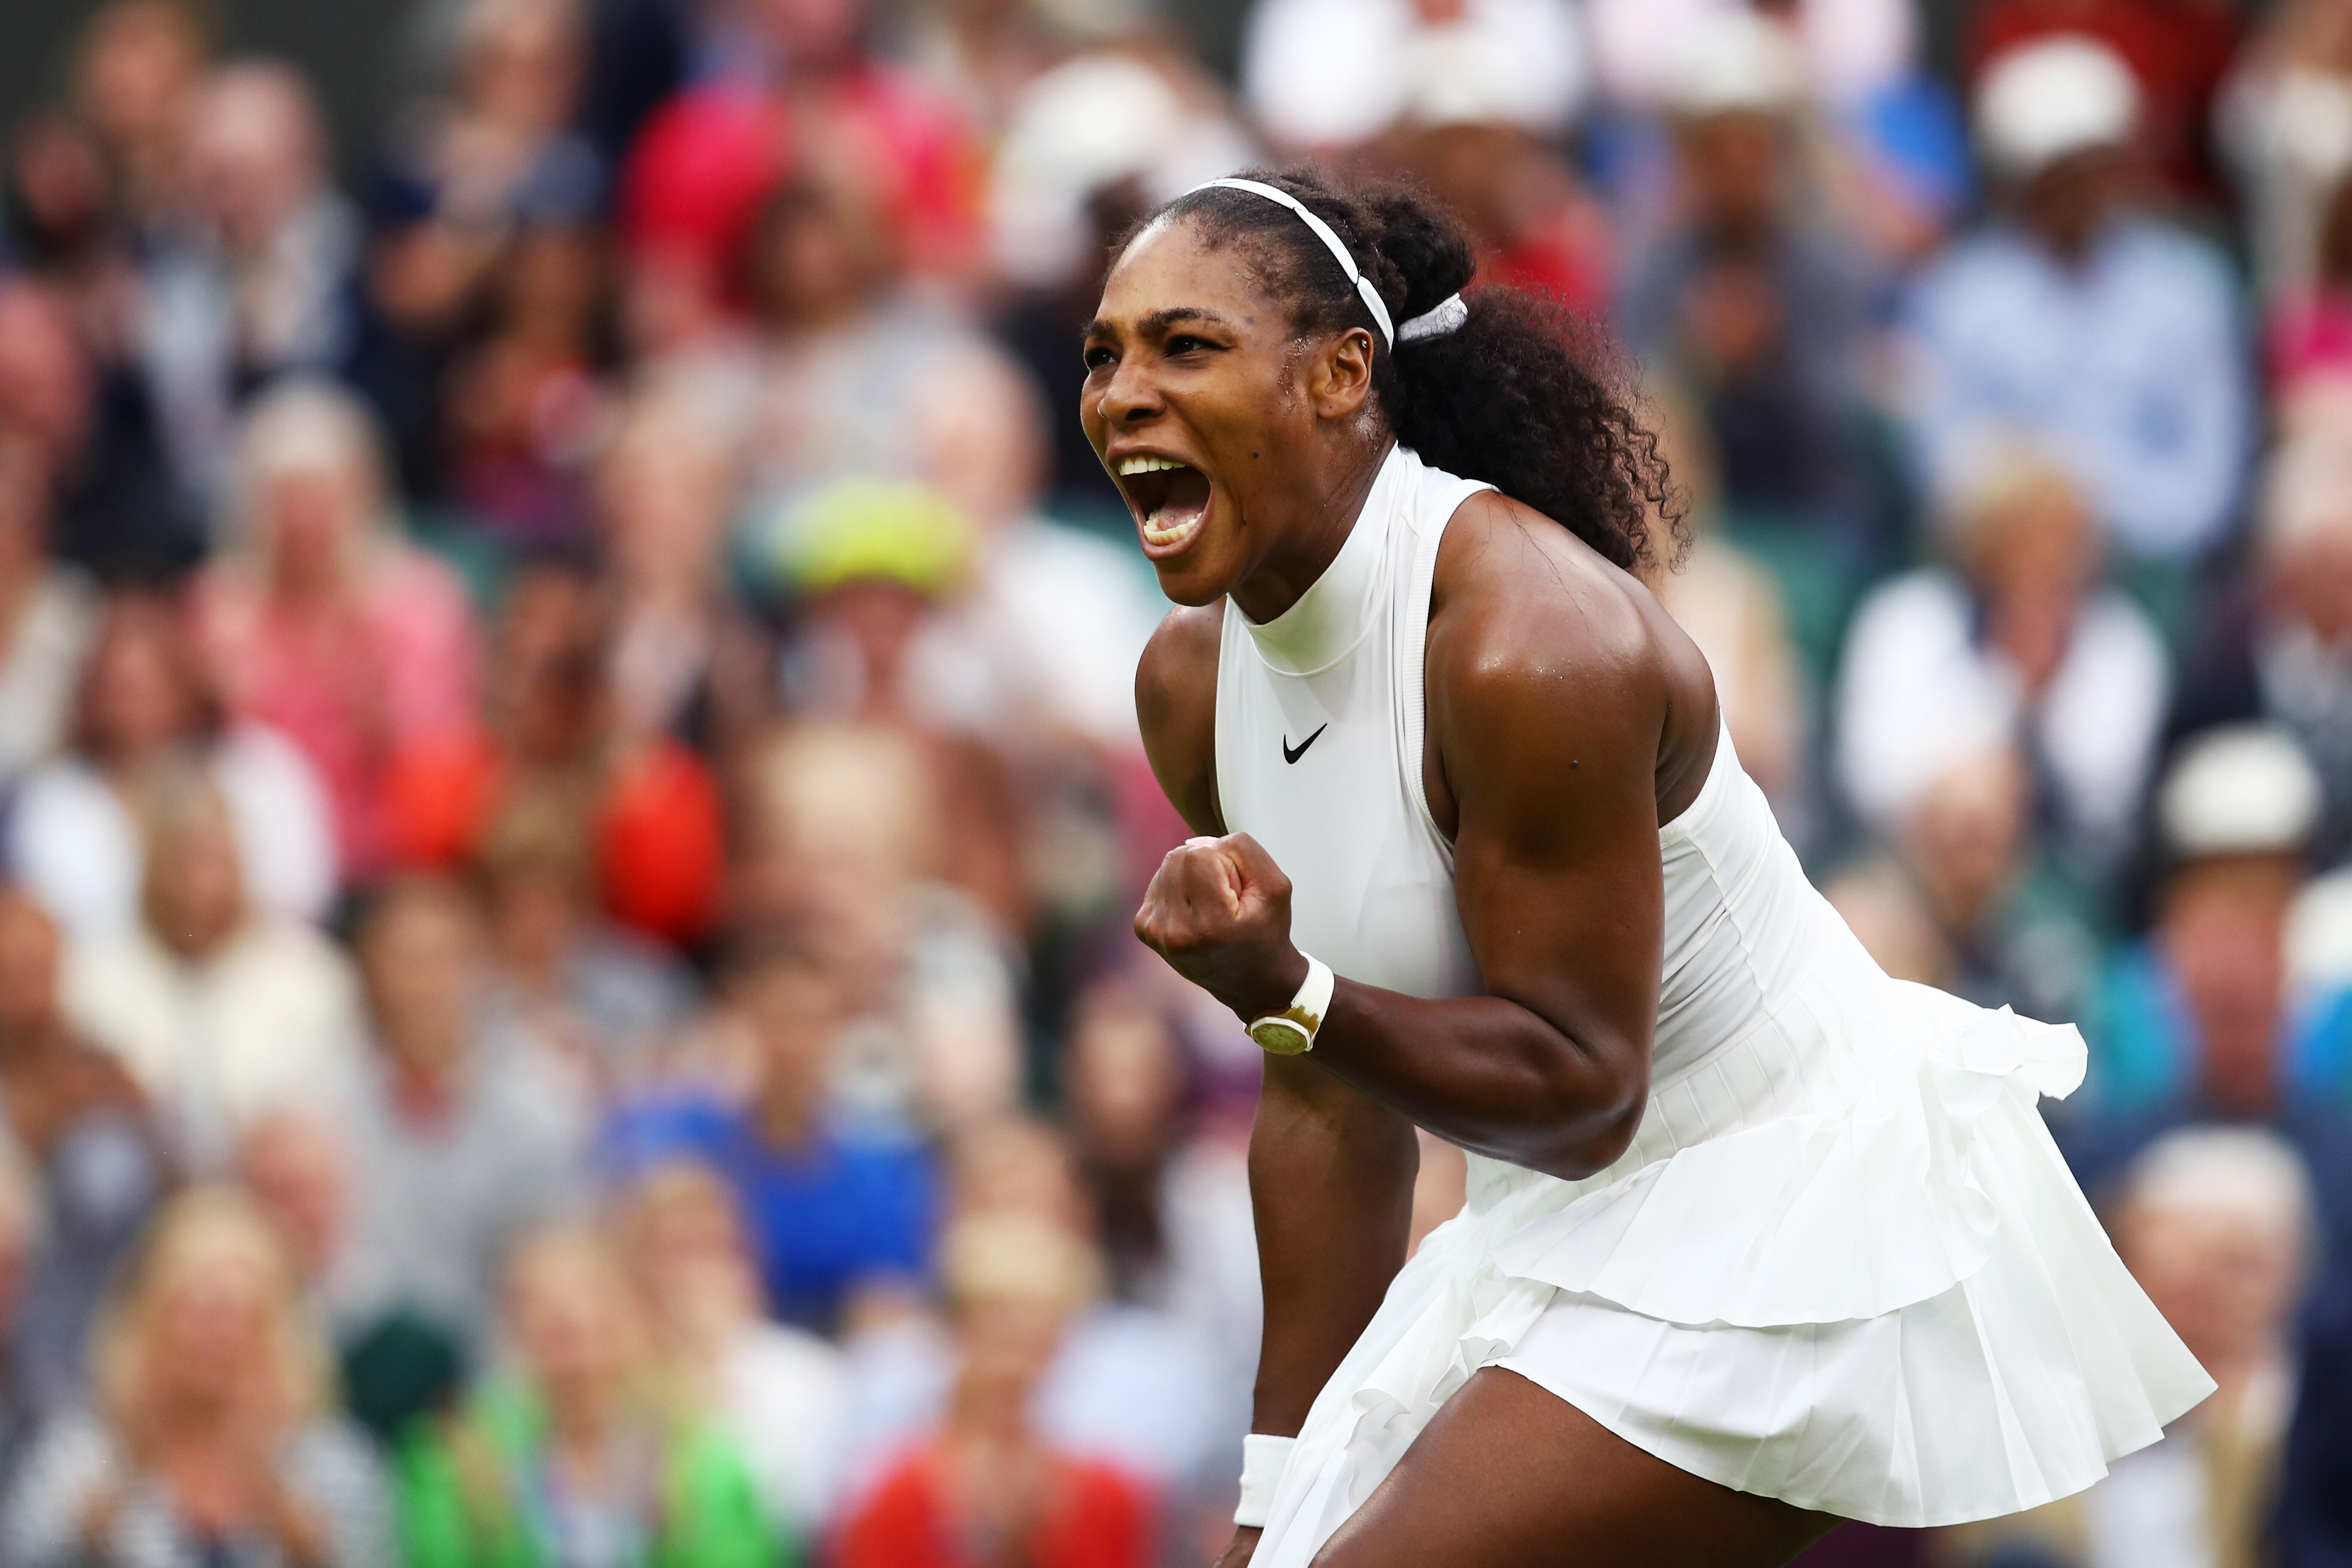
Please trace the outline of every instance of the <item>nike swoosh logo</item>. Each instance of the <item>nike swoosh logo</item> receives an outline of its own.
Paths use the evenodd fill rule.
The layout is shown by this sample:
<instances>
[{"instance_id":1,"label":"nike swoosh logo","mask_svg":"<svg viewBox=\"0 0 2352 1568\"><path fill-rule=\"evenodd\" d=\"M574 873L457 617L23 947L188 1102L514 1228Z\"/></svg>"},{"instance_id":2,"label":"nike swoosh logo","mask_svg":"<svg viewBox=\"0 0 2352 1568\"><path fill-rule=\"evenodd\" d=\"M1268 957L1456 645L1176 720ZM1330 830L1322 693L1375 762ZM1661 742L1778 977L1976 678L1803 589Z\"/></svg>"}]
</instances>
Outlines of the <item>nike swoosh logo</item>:
<instances>
[{"instance_id":1,"label":"nike swoosh logo","mask_svg":"<svg viewBox=\"0 0 2352 1568\"><path fill-rule=\"evenodd\" d=\"M1286 763L1295 764L1328 727L1328 721L1294 750L1288 743L1286 736L1283 741L1282 751Z\"/></svg>"}]
</instances>

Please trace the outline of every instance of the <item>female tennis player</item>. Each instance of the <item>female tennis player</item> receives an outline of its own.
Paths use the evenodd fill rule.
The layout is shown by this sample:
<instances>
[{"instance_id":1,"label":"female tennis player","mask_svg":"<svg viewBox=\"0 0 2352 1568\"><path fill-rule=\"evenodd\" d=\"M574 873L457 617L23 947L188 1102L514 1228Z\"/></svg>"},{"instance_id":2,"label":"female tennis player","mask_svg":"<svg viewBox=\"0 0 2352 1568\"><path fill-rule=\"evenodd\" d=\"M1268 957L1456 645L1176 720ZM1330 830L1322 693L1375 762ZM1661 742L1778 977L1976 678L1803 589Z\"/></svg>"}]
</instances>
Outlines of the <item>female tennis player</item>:
<instances>
[{"instance_id":1,"label":"female tennis player","mask_svg":"<svg viewBox=\"0 0 2352 1568\"><path fill-rule=\"evenodd\" d=\"M1735 1568L1783 1562L1840 1517L1918 1527L2002 1515L2082 1489L2213 1387L2120 1265L2033 1109L2081 1080L2080 1036L1887 978L1808 882L1725 736L1706 662L1640 582L1666 479L1629 405L1574 353L1553 310L1501 288L1460 296L1474 266L1462 231L1412 195L1268 173L1200 187L1160 210L1122 247L1087 337L1083 418L1175 610L1139 670L1138 710L1156 775L1199 837L1166 857L1135 921L1139 937L1243 1018L1268 1056L1250 1158L1266 1318L1231 1568L1507 1568L1553 1564ZM1404 1261L1418 1125L1469 1151L1468 1203Z\"/></svg>"}]
</instances>

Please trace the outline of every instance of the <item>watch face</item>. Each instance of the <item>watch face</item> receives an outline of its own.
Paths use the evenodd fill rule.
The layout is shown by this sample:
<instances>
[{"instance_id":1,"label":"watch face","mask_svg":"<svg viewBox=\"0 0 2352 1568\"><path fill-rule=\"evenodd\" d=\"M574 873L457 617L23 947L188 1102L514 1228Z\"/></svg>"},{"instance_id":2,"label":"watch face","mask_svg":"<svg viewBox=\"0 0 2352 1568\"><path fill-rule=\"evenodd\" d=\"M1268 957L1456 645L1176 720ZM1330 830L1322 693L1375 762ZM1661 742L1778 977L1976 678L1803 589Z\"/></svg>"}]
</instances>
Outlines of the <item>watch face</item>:
<instances>
[{"instance_id":1,"label":"watch face","mask_svg":"<svg viewBox=\"0 0 2352 1568\"><path fill-rule=\"evenodd\" d=\"M1249 1026L1248 1032L1252 1039L1269 1054L1284 1056L1301 1054L1312 1047L1312 1035L1294 1020L1283 1016L1276 1016L1259 1019Z\"/></svg>"}]
</instances>

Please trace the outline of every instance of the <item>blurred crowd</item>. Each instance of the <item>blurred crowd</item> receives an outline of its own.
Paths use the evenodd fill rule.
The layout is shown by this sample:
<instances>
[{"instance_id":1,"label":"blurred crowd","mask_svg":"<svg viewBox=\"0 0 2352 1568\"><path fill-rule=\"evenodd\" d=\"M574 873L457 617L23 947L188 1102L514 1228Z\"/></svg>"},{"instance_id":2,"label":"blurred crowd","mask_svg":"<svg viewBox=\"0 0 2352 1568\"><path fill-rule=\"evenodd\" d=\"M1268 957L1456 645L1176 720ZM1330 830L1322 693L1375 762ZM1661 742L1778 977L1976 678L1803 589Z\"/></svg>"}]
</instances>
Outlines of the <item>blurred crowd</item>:
<instances>
[{"instance_id":1,"label":"blurred crowd","mask_svg":"<svg viewBox=\"0 0 2352 1568\"><path fill-rule=\"evenodd\" d=\"M2091 1076L2049 1120L2126 1258L2222 1392L2087 1495L1992 1528L1833 1535L1817 1561L1985 1568L2314 1568L2352 1562L2352 0L1988 0L1965 9L1956 67L1931 71L1916 0L1256 0L1224 80L1150 0L415 0L414 97L366 145L337 146L299 64L230 50L194 0L94 5L48 100L5 106L0 246L0 1565L164 1568L1129 1568L1202 1562L1228 1532L1258 1328L1244 1153L1258 1058L1236 1023L1148 960L1127 929L1144 877L1182 833L1140 759L1129 681L1163 605L1071 411L1107 247L1138 215L1203 178L1296 157L1420 182L1471 228L1483 275L1576 304L1607 374L1637 376L1686 492L1692 553L1658 588L1709 655L1738 752L1834 902L1892 973L2084 1029ZM1417 1228L1460 1205L1459 1154L1425 1140Z\"/></svg>"}]
</instances>

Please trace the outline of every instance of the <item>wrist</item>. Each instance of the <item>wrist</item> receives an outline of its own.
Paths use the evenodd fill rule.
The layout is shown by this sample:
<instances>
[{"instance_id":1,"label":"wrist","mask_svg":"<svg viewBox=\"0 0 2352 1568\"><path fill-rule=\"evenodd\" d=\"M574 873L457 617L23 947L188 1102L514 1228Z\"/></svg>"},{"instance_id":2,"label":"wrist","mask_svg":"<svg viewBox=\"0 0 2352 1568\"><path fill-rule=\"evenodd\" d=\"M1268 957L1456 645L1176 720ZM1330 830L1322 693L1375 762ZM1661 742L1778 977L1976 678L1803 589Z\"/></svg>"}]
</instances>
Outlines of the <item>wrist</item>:
<instances>
[{"instance_id":1,"label":"wrist","mask_svg":"<svg viewBox=\"0 0 2352 1568\"><path fill-rule=\"evenodd\" d=\"M1309 967L1308 958L1294 945L1286 942L1283 952L1265 973L1244 989L1224 1000L1244 1025L1288 1007L1307 977Z\"/></svg>"},{"instance_id":2,"label":"wrist","mask_svg":"<svg viewBox=\"0 0 2352 1568\"><path fill-rule=\"evenodd\" d=\"M1261 1528L1267 1524L1275 1495L1282 1481L1297 1443L1296 1437L1253 1433L1244 1438L1244 1463L1234 1523L1241 1528Z\"/></svg>"}]
</instances>

